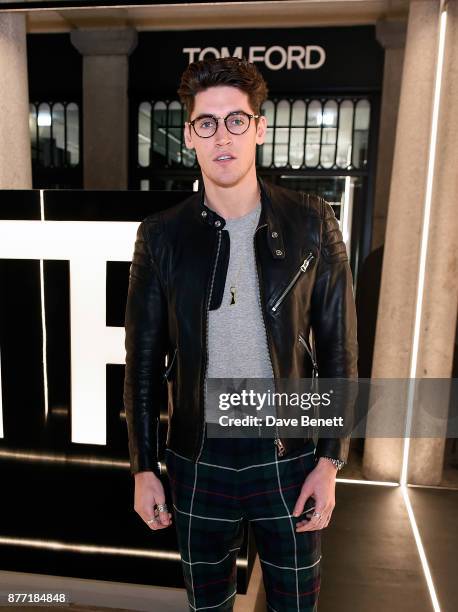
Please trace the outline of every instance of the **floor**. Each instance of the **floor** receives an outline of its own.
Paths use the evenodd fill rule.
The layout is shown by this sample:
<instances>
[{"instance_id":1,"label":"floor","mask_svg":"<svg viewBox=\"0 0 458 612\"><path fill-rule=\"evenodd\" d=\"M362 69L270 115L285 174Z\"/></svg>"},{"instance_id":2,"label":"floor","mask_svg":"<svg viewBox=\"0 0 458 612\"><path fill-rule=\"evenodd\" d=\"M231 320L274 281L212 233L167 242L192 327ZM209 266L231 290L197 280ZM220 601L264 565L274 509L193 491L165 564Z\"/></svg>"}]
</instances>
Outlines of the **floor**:
<instances>
[{"instance_id":1,"label":"floor","mask_svg":"<svg viewBox=\"0 0 458 612\"><path fill-rule=\"evenodd\" d=\"M332 522L323 535L322 586L319 608L320 612L428 612L433 609L412 528L400 488L394 487L338 482L336 492L336 506ZM138 610L168 612L188 611L184 594L181 589L154 588L123 583L106 583L102 581L74 580L0 571L0 593L4 594L10 588L31 590L48 588L72 591L74 603L66 608L75 612L115 612ZM409 487L408 492L442 612L451 612L457 609L458 601L457 561L458 539L456 520L458 513L458 491L434 488ZM265 608L260 565L257 559L247 595L239 595L233 612L264 612ZM32 610L23 606L0 606L0 611ZM34 610L56 610L56 607L43 608L33 606Z\"/></svg>"}]
</instances>

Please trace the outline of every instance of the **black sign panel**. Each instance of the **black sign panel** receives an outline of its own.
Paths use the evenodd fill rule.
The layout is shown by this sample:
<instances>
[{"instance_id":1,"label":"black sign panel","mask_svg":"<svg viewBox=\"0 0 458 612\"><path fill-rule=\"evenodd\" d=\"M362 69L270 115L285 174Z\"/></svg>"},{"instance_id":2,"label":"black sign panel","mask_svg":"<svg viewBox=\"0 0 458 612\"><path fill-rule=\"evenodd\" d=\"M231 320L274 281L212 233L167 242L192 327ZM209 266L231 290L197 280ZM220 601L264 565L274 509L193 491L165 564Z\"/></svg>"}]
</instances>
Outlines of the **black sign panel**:
<instances>
[{"instance_id":1,"label":"black sign panel","mask_svg":"<svg viewBox=\"0 0 458 612\"><path fill-rule=\"evenodd\" d=\"M299 95L310 92L364 92L381 90L383 75L383 49L376 40L374 26L353 26L347 27L242 29L146 32L139 33L138 46L130 57L130 90L139 94L149 95L153 92L175 96L180 77L189 62L205 58L232 56L245 57L256 64L265 78L271 94L280 93Z\"/></svg>"}]
</instances>

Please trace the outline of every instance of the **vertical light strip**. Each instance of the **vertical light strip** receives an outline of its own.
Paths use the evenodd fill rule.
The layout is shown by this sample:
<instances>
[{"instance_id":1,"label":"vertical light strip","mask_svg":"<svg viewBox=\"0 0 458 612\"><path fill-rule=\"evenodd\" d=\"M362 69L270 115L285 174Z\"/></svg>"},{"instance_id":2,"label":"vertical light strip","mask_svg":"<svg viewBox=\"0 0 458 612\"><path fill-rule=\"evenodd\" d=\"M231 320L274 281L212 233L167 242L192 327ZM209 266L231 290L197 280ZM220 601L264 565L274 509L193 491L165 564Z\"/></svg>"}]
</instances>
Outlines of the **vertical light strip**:
<instances>
[{"instance_id":1,"label":"vertical light strip","mask_svg":"<svg viewBox=\"0 0 458 612\"><path fill-rule=\"evenodd\" d=\"M341 228L343 239L347 249L347 253L350 258L351 251L351 229L353 209L353 189L354 177L346 176L344 180L343 209L341 216Z\"/></svg>"},{"instance_id":2,"label":"vertical light strip","mask_svg":"<svg viewBox=\"0 0 458 612\"><path fill-rule=\"evenodd\" d=\"M43 259L39 259L40 269L40 285L41 307L42 331L42 348L43 370L44 397L45 413L45 420L47 420L48 412L48 387L47 364L47 347L45 307L44 282L44 263ZM41 222L45 222L44 205L44 190L40 189L40 214Z\"/></svg>"},{"instance_id":3,"label":"vertical light strip","mask_svg":"<svg viewBox=\"0 0 458 612\"><path fill-rule=\"evenodd\" d=\"M431 130L424 210L422 233L420 247L419 277L417 290L414 329L409 377L412 382L416 377L423 299L428 238L431 213L432 191L436 153L438 122L443 66L447 14L446 9L442 8L439 33L438 51ZM408 460L413 409L414 389L414 383L410 383L407 404L406 427L400 484L407 485Z\"/></svg>"},{"instance_id":4,"label":"vertical light strip","mask_svg":"<svg viewBox=\"0 0 458 612\"><path fill-rule=\"evenodd\" d=\"M406 508L419 555L422 567L427 584L434 612L441 612L441 610L429 566L427 558L413 511L408 493L408 487L402 484L401 483L400 488Z\"/></svg>"},{"instance_id":5,"label":"vertical light strip","mask_svg":"<svg viewBox=\"0 0 458 612\"><path fill-rule=\"evenodd\" d=\"M428 163L423 221L420 248L420 256L413 339L412 346L407 404L406 425L400 483L400 488L406 508L426 581L434 611L441 612L439 602L426 555L413 510L409 496L407 482L411 431L415 390L415 379L417 371L420 330L422 311L429 229L430 225L433 183L436 154L438 122L441 94L447 15L446 0L441 0L439 33L435 80Z\"/></svg>"},{"instance_id":6,"label":"vertical light strip","mask_svg":"<svg viewBox=\"0 0 458 612\"><path fill-rule=\"evenodd\" d=\"M3 417L3 413L2 394L2 386L1 365L1 350L0 353L0 438L4 438Z\"/></svg>"}]
</instances>

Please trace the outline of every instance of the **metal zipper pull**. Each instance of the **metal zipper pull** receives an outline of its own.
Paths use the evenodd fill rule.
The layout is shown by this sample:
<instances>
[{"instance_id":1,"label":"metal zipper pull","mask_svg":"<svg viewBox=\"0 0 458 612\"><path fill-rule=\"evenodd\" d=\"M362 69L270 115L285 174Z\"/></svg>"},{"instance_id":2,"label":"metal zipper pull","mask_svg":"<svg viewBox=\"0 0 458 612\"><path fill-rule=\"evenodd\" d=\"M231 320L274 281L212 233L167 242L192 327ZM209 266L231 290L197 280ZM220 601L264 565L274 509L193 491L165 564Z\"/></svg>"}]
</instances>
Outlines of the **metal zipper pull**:
<instances>
[{"instance_id":1,"label":"metal zipper pull","mask_svg":"<svg viewBox=\"0 0 458 612\"><path fill-rule=\"evenodd\" d=\"M277 446L277 450L278 456L283 456L283 455L285 452L285 448L283 444L279 438L275 438L274 440L274 444Z\"/></svg>"},{"instance_id":2,"label":"metal zipper pull","mask_svg":"<svg viewBox=\"0 0 458 612\"><path fill-rule=\"evenodd\" d=\"M311 259L313 259L313 255L310 253L304 260L304 261L301 266L301 270L304 272L306 271L310 263Z\"/></svg>"}]
</instances>

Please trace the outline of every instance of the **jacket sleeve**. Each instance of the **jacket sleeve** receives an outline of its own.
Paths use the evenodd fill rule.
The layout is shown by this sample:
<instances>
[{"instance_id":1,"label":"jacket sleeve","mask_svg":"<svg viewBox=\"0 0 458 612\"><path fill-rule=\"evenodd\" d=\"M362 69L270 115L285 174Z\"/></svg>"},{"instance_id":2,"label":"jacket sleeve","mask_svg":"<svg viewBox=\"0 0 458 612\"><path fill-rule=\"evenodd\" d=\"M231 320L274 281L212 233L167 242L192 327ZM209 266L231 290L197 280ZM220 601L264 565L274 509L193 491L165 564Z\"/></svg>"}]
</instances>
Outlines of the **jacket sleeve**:
<instances>
[{"instance_id":1,"label":"jacket sleeve","mask_svg":"<svg viewBox=\"0 0 458 612\"><path fill-rule=\"evenodd\" d=\"M346 249L336 216L330 204L320 197L322 224L321 244L315 284L312 295L312 307L311 321L320 378L336 378L357 379L358 375L357 366L358 354L356 310L353 289L353 280ZM318 438L315 456L326 456L346 462L348 457L350 437L334 438ZM350 389L341 400L347 405L339 405L339 415L352 416L354 399Z\"/></svg>"},{"instance_id":2,"label":"jacket sleeve","mask_svg":"<svg viewBox=\"0 0 458 612\"><path fill-rule=\"evenodd\" d=\"M150 216L147 221L143 220L138 227L132 262L130 267L128 292L125 315L125 342L126 358L123 397L127 425L131 475L141 471L151 471L160 476L159 447L159 437L160 411L166 387L163 383L163 376L167 343L167 305L157 266L148 247L148 240L153 241L157 238L159 230L159 220L157 216Z\"/></svg>"}]
</instances>

